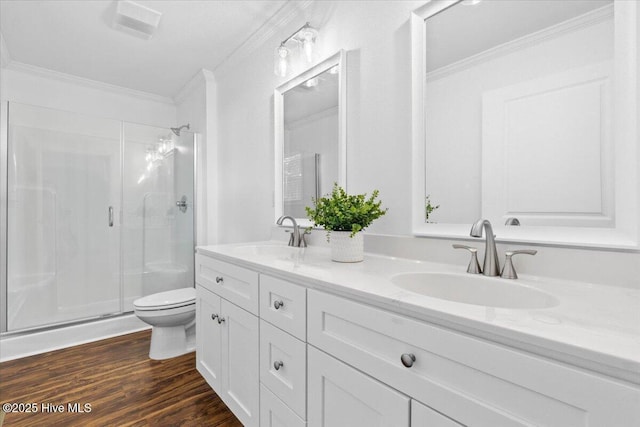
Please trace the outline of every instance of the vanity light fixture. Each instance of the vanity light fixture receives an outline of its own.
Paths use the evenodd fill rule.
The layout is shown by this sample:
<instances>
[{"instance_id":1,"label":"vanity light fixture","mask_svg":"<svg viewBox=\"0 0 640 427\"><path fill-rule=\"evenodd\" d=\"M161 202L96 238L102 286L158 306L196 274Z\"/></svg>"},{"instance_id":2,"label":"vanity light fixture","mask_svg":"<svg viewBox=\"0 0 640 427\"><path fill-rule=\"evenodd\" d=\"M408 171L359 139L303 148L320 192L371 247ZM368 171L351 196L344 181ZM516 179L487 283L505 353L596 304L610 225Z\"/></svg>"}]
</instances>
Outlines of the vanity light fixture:
<instances>
[{"instance_id":1,"label":"vanity light fixture","mask_svg":"<svg viewBox=\"0 0 640 427\"><path fill-rule=\"evenodd\" d=\"M307 23L281 42L281 44L276 48L274 58L274 71L277 76L286 77L290 72L296 61L303 62L307 65L311 64L315 58L315 44L318 32L308 21Z\"/></svg>"}]
</instances>

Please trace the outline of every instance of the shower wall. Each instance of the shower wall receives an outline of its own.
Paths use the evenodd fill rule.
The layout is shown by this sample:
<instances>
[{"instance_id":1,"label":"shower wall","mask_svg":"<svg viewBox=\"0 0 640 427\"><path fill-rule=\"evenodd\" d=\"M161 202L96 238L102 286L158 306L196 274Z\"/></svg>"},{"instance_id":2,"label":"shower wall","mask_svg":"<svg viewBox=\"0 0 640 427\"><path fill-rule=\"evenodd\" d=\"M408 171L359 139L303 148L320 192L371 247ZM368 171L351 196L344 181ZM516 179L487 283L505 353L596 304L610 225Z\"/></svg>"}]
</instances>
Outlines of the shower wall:
<instances>
[{"instance_id":1,"label":"shower wall","mask_svg":"<svg viewBox=\"0 0 640 427\"><path fill-rule=\"evenodd\" d=\"M6 328L10 331L62 323L131 311L133 300L141 296L178 287L193 286L193 213L192 204L184 213L176 208L178 181L192 183L189 201L193 201L193 169L178 164L178 148L184 145L193 151L194 136L189 132L179 139L167 129L96 118L10 102L8 131L7 252ZM190 176L177 178L177 169ZM193 165L193 157L184 163Z\"/></svg>"}]
</instances>

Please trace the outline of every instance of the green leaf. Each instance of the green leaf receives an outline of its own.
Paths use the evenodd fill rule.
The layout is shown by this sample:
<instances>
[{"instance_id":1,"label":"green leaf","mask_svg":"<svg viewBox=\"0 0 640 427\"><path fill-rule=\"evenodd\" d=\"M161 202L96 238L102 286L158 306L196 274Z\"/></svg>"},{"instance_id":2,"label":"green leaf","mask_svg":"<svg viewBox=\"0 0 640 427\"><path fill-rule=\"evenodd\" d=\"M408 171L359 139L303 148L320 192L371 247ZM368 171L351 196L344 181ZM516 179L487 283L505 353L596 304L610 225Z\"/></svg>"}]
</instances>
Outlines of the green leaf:
<instances>
[{"instance_id":1,"label":"green leaf","mask_svg":"<svg viewBox=\"0 0 640 427\"><path fill-rule=\"evenodd\" d=\"M374 190L369 198L366 198L366 194L352 195L348 195L344 189L334 183L333 189L330 195L317 199L313 199L314 207L304 207L308 217L313 222L315 226L322 226L328 231L351 231L351 238L356 233L363 230L367 227L376 219L386 214L387 209L381 209L381 201L375 201L379 194L379 190Z\"/></svg>"}]
</instances>

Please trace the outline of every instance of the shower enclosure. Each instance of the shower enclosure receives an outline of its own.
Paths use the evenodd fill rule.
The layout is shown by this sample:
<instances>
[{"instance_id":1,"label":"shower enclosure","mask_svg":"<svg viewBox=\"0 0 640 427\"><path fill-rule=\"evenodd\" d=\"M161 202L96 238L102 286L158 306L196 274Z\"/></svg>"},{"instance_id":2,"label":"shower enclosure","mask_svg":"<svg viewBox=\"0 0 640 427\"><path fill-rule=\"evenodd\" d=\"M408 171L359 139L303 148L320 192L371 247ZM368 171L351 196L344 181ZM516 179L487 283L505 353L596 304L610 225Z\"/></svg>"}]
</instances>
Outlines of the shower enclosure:
<instances>
[{"instance_id":1,"label":"shower enclosure","mask_svg":"<svg viewBox=\"0 0 640 427\"><path fill-rule=\"evenodd\" d=\"M172 130L25 105L11 102L8 108L6 151L2 157L4 174L2 208L5 213L2 237L6 256L1 277L3 301L0 332L10 333L112 316L133 311L133 301L144 295L194 285L194 209L195 135L183 129L177 136Z\"/></svg>"}]
</instances>

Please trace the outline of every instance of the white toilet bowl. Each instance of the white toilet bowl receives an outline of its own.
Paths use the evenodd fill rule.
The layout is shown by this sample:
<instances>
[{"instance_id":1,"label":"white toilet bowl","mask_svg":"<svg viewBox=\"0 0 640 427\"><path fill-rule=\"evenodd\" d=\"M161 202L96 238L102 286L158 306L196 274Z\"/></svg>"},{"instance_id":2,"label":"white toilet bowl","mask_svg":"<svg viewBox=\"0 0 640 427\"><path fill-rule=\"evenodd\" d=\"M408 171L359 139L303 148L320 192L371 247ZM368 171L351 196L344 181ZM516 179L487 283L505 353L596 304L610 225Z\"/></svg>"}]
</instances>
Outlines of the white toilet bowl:
<instances>
[{"instance_id":1,"label":"white toilet bowl","mask_svg":"<svg viewBox=\"0 0 640 427\"><path fill-rule=\"evenodd\" d=\"M134 301L134 311L138 318L148 324L152 325L152 332L149 358L157 360L167 359L178 356L194 350L195 318L195 305L196 293L194 288L183 288L157 293L143 297Z\"/></svg>"}]
</instances>

